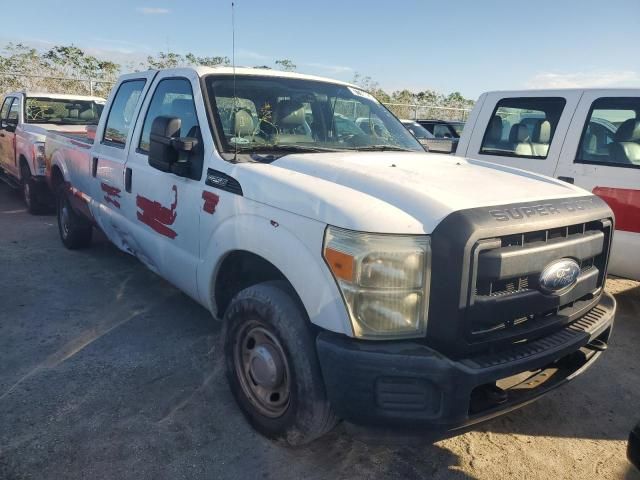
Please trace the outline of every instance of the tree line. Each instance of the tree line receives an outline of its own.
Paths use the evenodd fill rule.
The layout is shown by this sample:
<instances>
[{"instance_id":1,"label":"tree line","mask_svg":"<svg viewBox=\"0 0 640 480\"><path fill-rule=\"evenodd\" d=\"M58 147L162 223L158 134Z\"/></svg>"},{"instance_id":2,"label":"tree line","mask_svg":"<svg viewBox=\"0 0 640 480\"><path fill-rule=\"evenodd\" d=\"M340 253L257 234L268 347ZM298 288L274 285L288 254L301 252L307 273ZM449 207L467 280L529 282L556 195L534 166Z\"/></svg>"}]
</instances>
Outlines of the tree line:
<instances>
[{"instance_id":1,"label":"tree line","mask_svg":"<svg viewBox=\"0 0 640 480\"><path fill-rule=\"evenodd\" d=\"M155 55L148 55L145 61L123 65L112 61L98 58L73 45L61 45L42 51L20 43L8 43L0 54L0 93L24 89L51 92L62 92L106 97L121 72L200 65L205 66L231 65L230 59L225 56L198 56L192 53L159 52ZM475 101L464 98L459 92L445 94L431 90L415 92L406 89L388 92L381 88L378 82L368 76L355 72L352 82L370 93L383 103L418 105L453 108L471 108ZM297 66L291 59L276 59L273 65L258 65L254 68L277 69L288 71L297 71ZM392 108L397 115L404 117L414 117L418 109L397 106Z\"/></svg>"}]
</instances>

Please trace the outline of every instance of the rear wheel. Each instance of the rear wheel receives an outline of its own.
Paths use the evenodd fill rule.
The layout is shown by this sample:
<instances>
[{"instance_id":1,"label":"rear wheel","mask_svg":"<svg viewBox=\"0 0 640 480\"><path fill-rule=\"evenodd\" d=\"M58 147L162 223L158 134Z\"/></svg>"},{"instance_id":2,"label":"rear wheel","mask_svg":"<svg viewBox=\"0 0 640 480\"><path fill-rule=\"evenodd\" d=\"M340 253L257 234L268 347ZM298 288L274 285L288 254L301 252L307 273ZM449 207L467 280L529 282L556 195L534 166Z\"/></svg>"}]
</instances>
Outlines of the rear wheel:
<instances>
[{"instance_id":1,"label":"rear wheel","mask_svg":"<svg viewBox=\"0 0 640 480\"><path fill-rule=\"evenodd\" d=\"M256 430L269 437L283 439L291 445L299 445L311 442L334 427L336 420L328 402L317 358L314 339L304 312L285 282L266 282L246 288L234 297L225 315L226 334L225 351L228 378L232 392L246 417Z\"/></svg>"},{"instance_id":2,"label":"rear wheel","mask_svg":"<svg viewBox=\"0 0 640 480\"><path fill-rule=\"evenodd\" d=\"M72 208L68 198L68 195L64 187L60 187L57 193L57 218L60 237L64 245L69 249L78 249L88 247L91 242L93 229L91 223L76 213Z\"/></svg>"}]
</instances>

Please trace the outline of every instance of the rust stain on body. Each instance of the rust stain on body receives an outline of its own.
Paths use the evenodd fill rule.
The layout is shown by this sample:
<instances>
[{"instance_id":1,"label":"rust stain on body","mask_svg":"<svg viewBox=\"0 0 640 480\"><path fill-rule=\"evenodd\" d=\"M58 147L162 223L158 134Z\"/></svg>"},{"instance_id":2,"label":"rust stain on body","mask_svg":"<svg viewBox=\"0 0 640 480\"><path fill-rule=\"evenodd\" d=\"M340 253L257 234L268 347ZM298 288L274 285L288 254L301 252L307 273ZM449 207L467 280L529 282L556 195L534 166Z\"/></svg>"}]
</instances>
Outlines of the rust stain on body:
<instances>
[{"instance_id":1,"label":"rust stain on body","mask_svg":"<svg viewBox=\"0 0 640 480\"><path fill-rule=\"evenodd\" d=\"M101 188L105 193L104 199L106 203L110 203L119 209L120 208L120 204L118 200L121 196L121 189L116 187L110 186L104 183L101 183Z\"/></svg>"},{"instance_id":2,"label":"rust stain on body","mask_svg":"<svg viewBox=\"0 0 640 480\"><path fill-rule=\"evenodd\" d=\"M174 201L169 208L165 207L157 201L154 201L140 195L136 196L136 205L141 210L137 212L137 219L152 228L154 231L171 239L175 238L177 234L173 229L169 228L175 222L177 215L176 209L178 202L177 187L174 185L172 189L174 193Z\"/></svg>"},{"instance_id":3,"label":"rust stain on body","mask_svg":"<svg viewBox=\"0 0 640 480\"><path fill-rule=\"evenodd\" d=\"M202 199L204 200L203 211L204 211L210 214L214 214L217 206L219 202L219 196L211 192L203 191L202 194Z\"/></svg>"}]
</instances>

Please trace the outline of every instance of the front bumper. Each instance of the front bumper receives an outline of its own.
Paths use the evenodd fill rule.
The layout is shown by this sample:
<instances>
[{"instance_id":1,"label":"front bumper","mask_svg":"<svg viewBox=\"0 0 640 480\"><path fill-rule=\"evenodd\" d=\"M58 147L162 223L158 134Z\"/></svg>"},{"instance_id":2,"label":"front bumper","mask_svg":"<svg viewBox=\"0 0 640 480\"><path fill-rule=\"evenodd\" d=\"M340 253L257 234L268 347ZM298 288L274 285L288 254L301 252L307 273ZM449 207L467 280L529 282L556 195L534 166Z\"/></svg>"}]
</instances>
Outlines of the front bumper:
<instances>
[{"instance_id":1,"label":"front bumper","mask_svg":"<svg viewBox=\"0 0 640 480\"><path fill-rule=\"evenodd\" d=\"M616 307L615 299L605 292L597 305L580 318L552 334L527 343L519 343L497 353L486 353L463 359L453 360L420 343L359 341L328 332L321 333L317 339L317 348L328 396L336 415L358 425L425 429L445 432L459 430L489 419L524 405L573 378L587 369L604 350L612 329Z\"/></svg>"}]
</instances>

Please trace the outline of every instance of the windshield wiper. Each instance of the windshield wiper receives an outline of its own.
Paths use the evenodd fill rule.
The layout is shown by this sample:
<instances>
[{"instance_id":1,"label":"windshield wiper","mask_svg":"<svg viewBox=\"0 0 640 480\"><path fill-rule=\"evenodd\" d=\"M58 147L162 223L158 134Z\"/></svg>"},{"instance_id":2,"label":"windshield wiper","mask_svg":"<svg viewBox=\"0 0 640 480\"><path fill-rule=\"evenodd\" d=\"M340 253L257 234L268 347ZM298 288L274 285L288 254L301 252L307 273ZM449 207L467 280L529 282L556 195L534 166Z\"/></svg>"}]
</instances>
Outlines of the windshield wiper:
<instances>
[{"instance_id":1,"label":"windshield wiper","mask_svg":"<svg viewBox=\"0 0 640 480\"><path fill-rule=\"evenodd\" d=\"M402 147L391 145L380 144L378 145L371 145L358 147L353 150L360 151L395 151L414 152L414 150L409 149Z\"/></svg>"}]
</instances>

